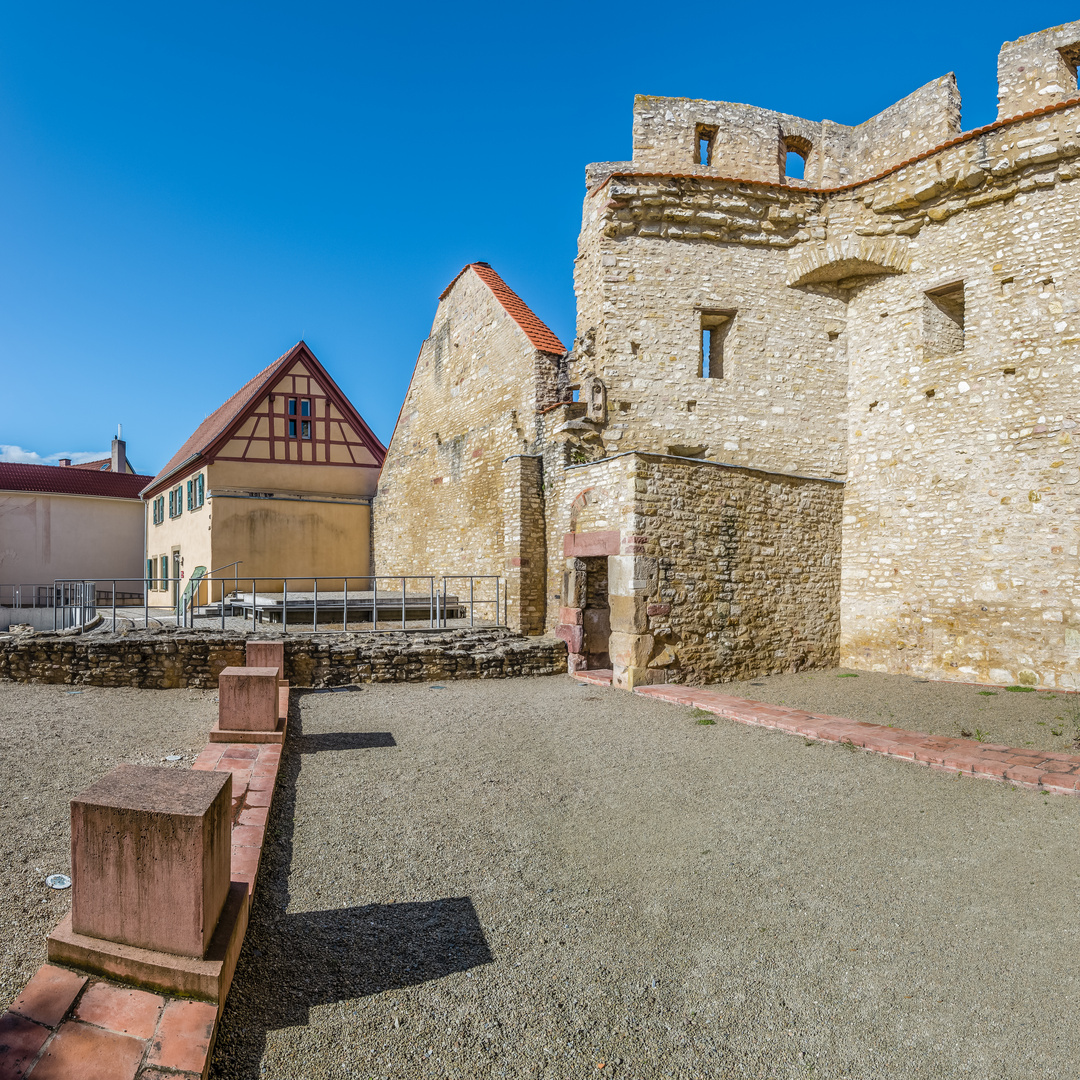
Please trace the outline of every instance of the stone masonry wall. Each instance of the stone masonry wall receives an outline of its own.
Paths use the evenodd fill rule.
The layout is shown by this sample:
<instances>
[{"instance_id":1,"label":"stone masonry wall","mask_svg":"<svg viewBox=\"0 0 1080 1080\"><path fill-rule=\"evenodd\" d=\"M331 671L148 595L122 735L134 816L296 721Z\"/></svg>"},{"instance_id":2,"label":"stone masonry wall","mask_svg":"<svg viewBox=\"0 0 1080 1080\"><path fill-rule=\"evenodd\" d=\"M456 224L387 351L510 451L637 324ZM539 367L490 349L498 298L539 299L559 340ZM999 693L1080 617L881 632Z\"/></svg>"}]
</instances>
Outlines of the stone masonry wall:
<instances>
[{"instance_id":1,"label":"stone masonry wall","mask_svg":"<svg viewBox=\"0 0 1080 1080\"><path fill-rule=\"evenodd\" d=\"M796 290L789 287L787 252L825 230L821 198L803 193L711 179L615 177L601 193L587 198L576 272L579 344L572 356L572 375L578 383L593 370L607 385L608 418L602 434L606 453L627 449L687 454L745 466L839 478L845 474L847 364L843 342L848 307L828 284ZM722 377L702 377L702 320L718 313L728 316L723 328Z\"/></svg>"},{"instance_id":2,"label":"stone masonry wall","mask_svg":"<svg viewBox=\"0 0 1080 1080\"><path fill-rule=\"evenodd\" d=\"M634 106L632 170L640 172L662 172L729 177L768 183L785 183L785 157L788 149L801 153L805 159L804 177L790 183L828 189L867 178L948 141L960 133L960 97L952 75L931 82L855 128L826 120L817 122L749 105L691 99L637 96ZM698 162L701 133L712 133L712 152L708 163Z\"/></svg>"},{"instance_id":3,"label":"stone masonry wall","mask_svg":"<svg viewBox=\"0 0 1080 1080\"><path fill-rule=\"evenodd\" d=\"M374 682L393 682L548 675L566 671L565 648L561 640L526 638L501 630L457 630L434 634L329 635L285 637L285 676L293 687L324 687ZM0 639L0 681L159 689L182 687L216 687L218 673L227 666L244 666L246 636L238 634L177 633L166 636L136 632L125 635L96 634L83 636L19 635Z\"/></svg>"},{"instance_id":4,"label":"stone masonry wall","mask_svg":"<svg viewBox=\"0 0 1080 1080\"><path fill-rule=\"evenodd\" d=\"M567 470L590 496L579 500L573 523L581 554L592 554L587 542L619 530L618 553L607 557L611 661L617 686L670 681L698 684L836 664L838 658L841 483L630 453L617 458ZM578 636L572 628L586 622L578 613L586 587L577 577L588 572L588 559L566 558L561 634L569 643L572 665Z\"/></svg>"},{"instance_id":5,"label":"stone masonry wall","mask_svg":"<svg viewBox=\"0 0 1080 1080\"><path fill-rule=\"evenodd\" d=\"M831 193L779 188L709 178L616 175L586 198L577 280L580 316L573 377L594 369L608 384L609 415L601 433L605 452L684 441L678 452L778 470L847 479L843 540L842 655L846 664L950 678L1060 685L1080 684L1080 522L1072 493L1080 474L1073 447L1080 368L1080 270L1077 259L1080 206L1080 110L1074 104L983 129L875 180ZM722 381L697 378L702 313L731 311ZM961 326L934 297L960 284Z\"/></svg>"},{"instance_id":6,"label":"stone masonry wall","mask_svg":"<svg viewBox=\"0 0 1080 1080\"><path fill-rule=\"evenodd\" d=\"M518 523L504 519L504 510L520 486L519 466L506 467L505 460L515 455L537 453L537 411L555 399L559 358L537 351L477 274L466 270L439 305L429 338L423 345L382 472L374 510L376 555L379 574L481 574L506 576L519 552L509 553L506 543L517 531Z\"/></svg>"}]
</instances>

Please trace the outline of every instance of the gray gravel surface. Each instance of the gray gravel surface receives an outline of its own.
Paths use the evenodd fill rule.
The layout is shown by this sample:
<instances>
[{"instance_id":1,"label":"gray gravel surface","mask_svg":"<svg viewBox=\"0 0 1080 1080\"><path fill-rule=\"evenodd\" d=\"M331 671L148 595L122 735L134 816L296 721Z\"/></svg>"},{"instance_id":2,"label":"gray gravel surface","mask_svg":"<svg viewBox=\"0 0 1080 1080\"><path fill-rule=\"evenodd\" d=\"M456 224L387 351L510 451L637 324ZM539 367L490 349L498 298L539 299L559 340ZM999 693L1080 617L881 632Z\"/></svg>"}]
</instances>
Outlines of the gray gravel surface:
<instances>
[{"instance_id":1,"label":"gray gravel surface","mask_svg":"<svg viewBox=\"0 0 1080 1080\"><path fill-rule=\"evenodd\" d=\"M70 874L70 799L121 762L188 767L205 744L217 712L216 691L75 688L55 685L28 685L0 682L0 1007L8 1005L46 958L45 938L70 908L70 891L53 891L44 881L52 873ZM165 756L181 754L177 763L164 762Z\"/></svg>"},{"instance_id":2,"label":"gray gravel surface","mask_svg":"<svg viewBox=\"0 0 1080 1080\"><path fill-rule=\"evenodd\" d=\"M709 687L724 693L849 718L939 735L980 739L984 742L1080 754L1080 694L1058 690L1041 691L936 681L901 675L839 669L764 677Z\"/></svg>"},{"instance_id":3,"label":"gray gravel surface","mask_svg":"<svg viewBox=\"0 0 1080 1080\"><path fill-rule=\"evenodd\" d=\"M294 693L292 721L248 933L211 1068L214 1080L249 1078L584 1077L1072 1077L1080 1057L1076 970L1079 800L948 775L878 756L726 722L701 727L689 710L552 676L548 679L369 686L350 692Z\"/></svg>"}]
</instances>

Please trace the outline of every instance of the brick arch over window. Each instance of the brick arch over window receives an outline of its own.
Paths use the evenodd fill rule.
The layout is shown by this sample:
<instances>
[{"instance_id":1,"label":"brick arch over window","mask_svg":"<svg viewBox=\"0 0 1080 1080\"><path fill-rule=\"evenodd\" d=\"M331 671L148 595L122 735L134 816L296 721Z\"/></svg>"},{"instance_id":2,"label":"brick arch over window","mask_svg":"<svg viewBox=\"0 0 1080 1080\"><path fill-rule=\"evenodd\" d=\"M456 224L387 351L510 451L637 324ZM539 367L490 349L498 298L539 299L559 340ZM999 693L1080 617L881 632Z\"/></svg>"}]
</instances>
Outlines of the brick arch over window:
<instances>
[{"instance_id":1,"label":"brick arch over window","mask_svg":"<svg viewBox=\"0 0 1080 1080\"><path fill-rule=\"evenodd\" d=\"M784 182L788 178L787 167L787 157L789 153L794 153L803 159L804 167L803 179L809 179L811 160L814 153L814 144L810 138L803 134L781 130L778 148L778 158L780 181Z\"/></svg>"}]
</instances>

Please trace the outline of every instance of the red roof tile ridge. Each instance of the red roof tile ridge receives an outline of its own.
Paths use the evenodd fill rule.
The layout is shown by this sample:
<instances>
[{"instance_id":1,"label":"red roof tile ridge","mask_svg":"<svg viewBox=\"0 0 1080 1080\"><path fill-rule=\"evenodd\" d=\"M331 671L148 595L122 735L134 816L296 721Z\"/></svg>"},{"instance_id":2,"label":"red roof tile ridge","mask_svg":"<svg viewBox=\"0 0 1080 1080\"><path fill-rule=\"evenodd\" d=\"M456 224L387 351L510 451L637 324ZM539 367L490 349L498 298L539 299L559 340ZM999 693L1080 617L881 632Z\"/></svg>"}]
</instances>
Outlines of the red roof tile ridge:
<instances>
[{"instance_id":1,"label":"red roof tile ridge","mask_svg":"<svg viewBox=\"0 0 1080 1080\"><path fill-rule=\"evenodd\" d=\"M52 494L65 494L116 498L139 499L142 490L151 478L145 475L25 463L0 462L0 490Z\"/></svg>"},{"instance_id":2,"label":"red roof tile ridge","mask_svg":"<svg viewBox=\"0 0 1080 1080\"><path fill-rule=\"evenodd\" d=\"M540 351L562 355L568 350L551 330L505 282L489 264L482 262L475 262L466 265L453 279L439 296L440 301L445 299L463 274L472 269L491 291L500 304L514 320L535 348Z\"/></svg>"}]
</instances>

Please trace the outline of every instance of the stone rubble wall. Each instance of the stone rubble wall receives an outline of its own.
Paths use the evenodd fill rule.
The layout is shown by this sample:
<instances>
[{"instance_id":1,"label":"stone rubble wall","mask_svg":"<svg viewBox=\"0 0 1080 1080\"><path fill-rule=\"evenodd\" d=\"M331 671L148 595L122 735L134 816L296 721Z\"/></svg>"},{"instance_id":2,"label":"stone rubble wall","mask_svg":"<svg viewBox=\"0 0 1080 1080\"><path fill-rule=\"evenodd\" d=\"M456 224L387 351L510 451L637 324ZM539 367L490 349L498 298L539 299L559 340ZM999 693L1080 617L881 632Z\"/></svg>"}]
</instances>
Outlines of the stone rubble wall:
<instances>
[{"instance_id":1,"label":"stone rubble wall","mask_svg":"<svg viewBox=\"0 0 1080 1080\"><path fill-rule=\"evenodd\" d=\"M960 135L960 96L952 74L927 84L861 125L851 127L826 120L818 122L749 105L691 99L639 96L635 98L633 132L633 171L723 176L765 183L831 188L866 179ZM785 158L789 148L805 154L804 178L786 181ZM710 163L695 163L701 131L714 131ZM602 176L603 169L589 175Z\"/></svg>"},{"instance_id":2,"label":"stone rubble wall","mask_svg":"<svg viewBox=\"0 0 1080 1080\"><path fill-rule=\"evenodd\" d=\"M453 630L439 633L298 636L285 638L285 676L293 687L329 687L359 683L420 681L550 675L567 671L565 643L551 638L524 638L503 630ZM135 631L126 635L98 634L67 638L49 634L21 635L0 638L0 681L26 682L109 687L125 686L151 689L216 687L218 673L227 666L245 666L245 636L233 633L213 634L182 632L165 635Z\"/></svg>"},{"instance_id":3,"label":"stone rubble wall","mask_svg":"<svg viewBox=\"0 0 1080 1080\"><path fill-rule=\"evenodd\" d=\"M999 120L1046 107L1077 96L1077 81L1076 64L1080 56L1075 46L1080 40L1080 20L1047 29L1004 44L998 56Z\"/></svg>"},{"instance_id":4,"label":"stone rubble wall","mask_svg":"<svg viewBox=\"0 0 1080 1080\"><path fill-rule=\"evenodd\" d=\"M844 485L833 482L639 454L628 455L568 470L586 496L578 498L570 529L582 554L593 554L588 541L617 534L617 553L607 557L611 636L610 649L615 685L624 687L661 682L708 683L837 664L840 622L840 525ZM577 576L588 572L587 560L565 557L559 635L569 642L571 668L580 667L579 645L584 586Z\"/></svg>"}]
</instances>

